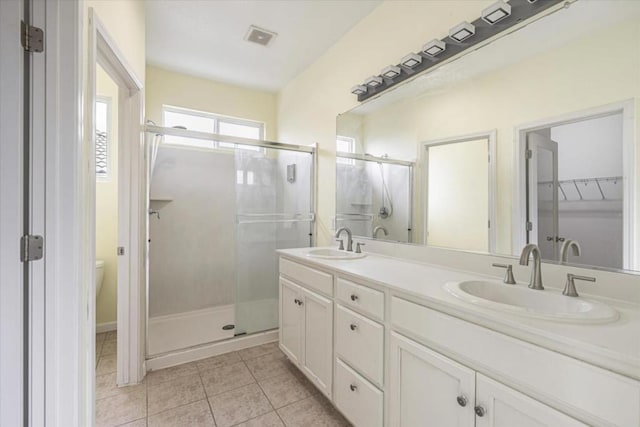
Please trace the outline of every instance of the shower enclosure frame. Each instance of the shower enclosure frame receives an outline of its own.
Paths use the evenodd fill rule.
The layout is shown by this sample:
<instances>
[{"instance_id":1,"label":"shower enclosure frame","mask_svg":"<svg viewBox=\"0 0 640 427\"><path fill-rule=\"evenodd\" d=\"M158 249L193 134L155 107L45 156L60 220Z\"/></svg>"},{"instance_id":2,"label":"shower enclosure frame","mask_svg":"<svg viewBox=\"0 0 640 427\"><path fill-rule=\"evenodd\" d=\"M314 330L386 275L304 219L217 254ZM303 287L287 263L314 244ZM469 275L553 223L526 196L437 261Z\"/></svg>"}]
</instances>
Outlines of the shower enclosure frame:
<instances>
[{"instance_id":1,"label":"shower enclosure frame","mask_svg":"<svg viewBox=\"0 0 640 427\"><path fill-rule=\"evenodd\" d=\"M310 168L310 209L312 214L309 243L311 247L315 245L317 230L316 212L317 200L317 143L308 146L264 140L259 140L184 129L178 128L158 126L153 124L142 125L142 131L157 136L172 136L211 141L215 141L262 148L292 151L311 154L312 158ZM148 358L149 340L149 277L147 273L145 291L146 295L145 332L145 358ZM204 343L196 347L203 347L233 341L239 337L233 337L228 339ZM145 268L149 267L148 246L146 246L144 259L146 264ZM186 349L180 349L169 353L183 353ZM263 331L252 335L259 335L270 331ZM149 159L145 158L146 162L148 167ZM154 357L161 357L164 355L154 355ZM149 150L144 150L147 155ZM147 204L149 200L147 193ZM147 233L147 240L150 238ZM243 337L251 336L250 334Z\"/></svg>"},{"instance_id":2,"label":"shower enclosure frame","mask_svg":"<svg viewBox=\"0 0 640 427\"><path fill-rule=\"evenodd\" d=\"M336 158L343 158L371 162L390 164L394 165L405 166L409 168L409 186L408 191L409 195L408 210L409 214L408 227L408 243L412 243L413 239L414 195L414 178L415 162L375 156L367 153L363 154L343 152L336 152ZM338 203L338 196L336 193L336 207ZM358 237L367 238L363 236ZM373 216L371 220L373 222Z\"/></svg>"}]
</instances>

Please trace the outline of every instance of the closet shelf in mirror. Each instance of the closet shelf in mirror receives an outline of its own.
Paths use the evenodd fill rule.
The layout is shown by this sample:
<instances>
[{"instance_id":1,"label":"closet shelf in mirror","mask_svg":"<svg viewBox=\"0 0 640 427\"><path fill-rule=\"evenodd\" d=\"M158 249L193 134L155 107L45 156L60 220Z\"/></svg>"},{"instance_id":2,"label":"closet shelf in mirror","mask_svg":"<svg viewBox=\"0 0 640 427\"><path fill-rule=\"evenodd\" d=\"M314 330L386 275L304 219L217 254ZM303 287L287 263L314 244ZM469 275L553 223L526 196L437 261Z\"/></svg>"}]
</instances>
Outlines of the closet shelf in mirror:
<instances>
[{"instance_id":1,"label":"closet shelf in mirror","mask_svg":"<svg viewBox=\"0 0 640 427\"><path fill-rule=\"evenodd\" d=\"M173 201L173 198L171 197L150 196L150 198L149 200L153 202L169 202Z\"/></svg>"},{"instance_id":2,"label":"closet shelf in mirror","mask_svg":"<svg viewBox=\"0 0 640 427\"><path fill-rule=\"evenodd\" d=\"M618 201L622 200L623 194L623 176L614 176L612 177L601 177L577 179L559 180L558 185L559 192L558 197L559 201ZM553 185L553 181L542 181L537 183L539 187L545 187L550 190ZM552 200L552 194L548 194L546 198L544 194L540 194L542 200ZM544 188L540 188L539 193L544 191Z\"/></svg>"}]
</instances>

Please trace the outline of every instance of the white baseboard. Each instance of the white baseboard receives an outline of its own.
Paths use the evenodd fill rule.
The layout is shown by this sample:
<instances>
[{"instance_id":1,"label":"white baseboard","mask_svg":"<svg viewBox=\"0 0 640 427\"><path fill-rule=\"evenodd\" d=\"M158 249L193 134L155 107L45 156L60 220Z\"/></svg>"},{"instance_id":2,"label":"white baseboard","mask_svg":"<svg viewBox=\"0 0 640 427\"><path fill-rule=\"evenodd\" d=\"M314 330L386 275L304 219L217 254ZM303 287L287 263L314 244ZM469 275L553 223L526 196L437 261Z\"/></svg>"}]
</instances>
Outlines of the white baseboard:
<instances>
[{"instance_id":1,"label":"white baseboard","mask_svg":"<svg viewBox=\"0 0 640 427\"><path fill-rule=\"evenodd\" d=\"M96 333L100 333L112 331L116 331L117 329L117 324L116 320L111 322L107 322L98 324L96 324Z\"/></svg>"},{"instance_id":2,"label":"white baseboard","mask_svg":"<svg viewBox=\"0 0 640 427\"><path fill-rule=\"evenodd\" d=\"M264 332L245 336L236 337L223 341L190 348L188 349L177 351L147 359L146 364L147 371L157 370L195 361L233 351L236 351L266 343L278 341L278 330Z\"/></svg>"}]
</instances>

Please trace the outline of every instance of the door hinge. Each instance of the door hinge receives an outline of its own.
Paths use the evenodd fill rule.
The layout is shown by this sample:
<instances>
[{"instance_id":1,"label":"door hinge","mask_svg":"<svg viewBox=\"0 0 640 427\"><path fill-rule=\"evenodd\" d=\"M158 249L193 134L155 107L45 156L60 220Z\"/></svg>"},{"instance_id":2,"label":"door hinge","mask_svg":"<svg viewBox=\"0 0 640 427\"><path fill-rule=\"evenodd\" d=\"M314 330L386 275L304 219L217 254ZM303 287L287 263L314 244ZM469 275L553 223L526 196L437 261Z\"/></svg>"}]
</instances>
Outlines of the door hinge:
<instances>
[{"instance_id":1,"label":"door hinge","mask_svg":"<svg viewBox=\"0 0 640 427\"><path fill-rule=\"evenodd\" d=\"M531 149L527 149L525 152L525 158L528 159L532 159L533 153Z\"/></svg>"},{"instance_id":2,"label":"door hinge","mask_svg":"<svg viewBox=\"0 0 640 427\"><path fill-rule=\"evenodd\" d=\"M44 241L43 236L36 235L26 235L21 237L21 262L28 262L43 259Z\"/></svg>"},{"instance_id":3,"label":"door hinge","mask_svg":"<svg viewBox=\"0 0 640 427\"><path fill-rule=\"evenodd\" d=\"M23 47L26 52L43 52L44 46L44 31L40 28L26 24L23 20L21 23L21 42Z\"/></svg>"},{"instance_id":4,"label":"door hinge","mask_svg":"<svg viewBox=\"0 0 640 427\"><path fill-rule=\"evenodd\" d=\"M528 221L527 223L526 221L526 231L532 231L533 227L533 226L532 222Z\"/></svg>"},{"instance_id":5,"label":"door hinge","mask_svg":"<svg viewBox=\"0 0 640 427\"><path fill-rule=\"evenodd\" d=\"M124 246L121 246L117 247L117 254L118 256L122 256L125 255L125 250Z\"/></svg>"}]
</instances>

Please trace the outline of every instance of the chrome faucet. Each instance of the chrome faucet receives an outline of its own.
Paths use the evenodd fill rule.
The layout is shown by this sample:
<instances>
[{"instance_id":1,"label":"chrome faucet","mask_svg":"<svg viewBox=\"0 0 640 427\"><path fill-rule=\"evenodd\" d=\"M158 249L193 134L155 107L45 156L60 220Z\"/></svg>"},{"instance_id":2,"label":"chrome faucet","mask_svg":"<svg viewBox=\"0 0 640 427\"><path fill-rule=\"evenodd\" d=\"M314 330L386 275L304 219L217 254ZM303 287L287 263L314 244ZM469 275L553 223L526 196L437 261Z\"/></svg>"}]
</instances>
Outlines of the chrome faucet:
<instances>
[{"instance_id":1,"label":"chrome faucet","mask_svg":"<svg viewBox=\"0 0 640 427\"><path fill-rule=\"evenodd\" d=\"M570 247L574 256L581 256L581 248L578 242L574 240L569 239L564 241L561 247L561 261L565 264L568 260L568 253Z\"/></svg>"},{"instance_id":2,"label":"chrome faucet","mask_svg":"<svg viewBox=\"0 0 640 427\"><path fill-rule=\"evenodd\" d=\"M542 283L541 270L541 254L540 250L537 245L533 244L528 244L523 248L519 262L520 264L525 266L529 264L529 259L531 254L533 257L533 262L531 278L528 287L535 290L543 290L544 288Z\"/></svg>"},{"instance_id":3,"label":"chrome faucet","mask_svg":"<svg viewBox=\"0 0 640 427\"><path fill-rule=\"evenodd\" d=\"M341 227L336 231L335 238L339 238L343 230L347 233L347 251L353 252L353 248L352 233L350 229L346 227Z\"/></svg>"},{"instance_id":4,"label":"chrome faucet","mask_svg":"<svg viewBox=\"0 0 640 427\"><path fill-rule=\"evenodd\" d=\"M381 226L378 226L374 228L373 233L373 237L374 239L377 238L377 234L379 231L383 231L384 235L387 236L388 236L388 231L385 227Z\"/></svg>"}]
</instances>

